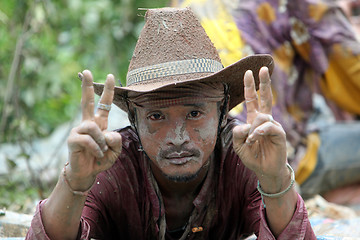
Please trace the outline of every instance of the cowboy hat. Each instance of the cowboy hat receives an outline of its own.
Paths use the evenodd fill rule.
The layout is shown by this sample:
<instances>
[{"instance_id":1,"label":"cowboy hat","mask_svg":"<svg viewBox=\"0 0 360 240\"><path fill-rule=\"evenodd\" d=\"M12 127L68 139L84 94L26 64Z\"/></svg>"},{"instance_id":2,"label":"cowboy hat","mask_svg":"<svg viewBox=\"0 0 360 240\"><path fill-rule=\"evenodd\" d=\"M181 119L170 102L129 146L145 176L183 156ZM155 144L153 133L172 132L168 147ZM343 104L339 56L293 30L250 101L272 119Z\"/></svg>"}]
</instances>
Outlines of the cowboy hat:
<instances>
[{"instance_id":1,"label":"cowboy hat","mask_svg":"<svg viewBox=\"0 0 360 240\"><path fill-rule=\"evenodd\" d=\"M113 103L123 110L128 112L127 98L129 92L146 93L173 87L180 86L197 82L221 82L228 85L230 98L229 103L230 110L244 100L244 88L243 81L244 73L248 70L252 70L256 83L257 89L259 84L258 73L261 67L265 66L269 68L269 72L272 72L274 65L271 55L254 55L246 57L225 68L224 69L216 49L198 20L190 8L161 8L159 9L148 9L145 15L145 24L141 32L130 63L127 75L127 83L125 87L115 87ZM104 85L99 83L94 83L95 94L101 95Z\"/></svg>"}]
</instances>

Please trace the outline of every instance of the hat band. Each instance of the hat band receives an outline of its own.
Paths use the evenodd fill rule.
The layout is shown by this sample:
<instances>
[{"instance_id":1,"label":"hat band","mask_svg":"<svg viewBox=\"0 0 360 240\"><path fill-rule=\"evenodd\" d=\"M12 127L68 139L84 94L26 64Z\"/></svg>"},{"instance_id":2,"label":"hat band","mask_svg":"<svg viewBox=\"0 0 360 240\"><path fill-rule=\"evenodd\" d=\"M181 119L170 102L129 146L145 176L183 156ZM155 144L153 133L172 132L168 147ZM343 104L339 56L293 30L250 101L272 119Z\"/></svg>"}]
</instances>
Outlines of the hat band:
<instances>
[{"instance_id":1,"label":"hat band","mask_svg":"<svg viewBox=\"0 0 360 240\"><path fill-rule=\"evenodd\" d=\"M127 77L127 86L132 84L150 80L158 78L183 74L196 73L210 72L212 73L220 71L223 67L221 63L212 59L188 59L190 60L185 60L169 62L163 63L141 68L135 69L128 72Z\"/></svg>"}]
</instances>

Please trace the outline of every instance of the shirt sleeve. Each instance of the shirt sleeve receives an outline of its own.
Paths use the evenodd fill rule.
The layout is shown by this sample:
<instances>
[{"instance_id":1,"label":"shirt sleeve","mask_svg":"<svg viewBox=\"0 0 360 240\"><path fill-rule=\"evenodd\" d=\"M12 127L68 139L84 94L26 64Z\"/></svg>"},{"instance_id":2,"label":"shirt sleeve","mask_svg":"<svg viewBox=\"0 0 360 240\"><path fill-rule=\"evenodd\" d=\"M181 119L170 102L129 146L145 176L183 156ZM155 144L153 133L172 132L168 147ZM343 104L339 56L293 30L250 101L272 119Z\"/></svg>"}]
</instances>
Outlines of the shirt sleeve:
<instances>
[{"instance_id":1,"label":"shirt sleeve","mask_svg":"<svg viewBox=\"0 0 360 240\"><path fill-rule=\"evenodd\" d=\"M279 236L277 239L279 240L297 239L301 239L308 240L317 239L311 227L304 201L298 193L296 209L294 214L291 220L287 226ZM269 239L276 239L273 235L267 224L265 210L262 203L260 206L260 223L258 240Z\"/></svg>"},{"instance_id":2,"label":"shirt sleeve","mask_svg":"<svg viewBox=\"0 0 360 240\"><path fill-rule=\"evenodd\" d=\"M46 201L46 199L39 202L36 208L36 210L32 220L31 225L27 233L25 240L50 240L49 236L47 235L43 224L41 215L42 213L42 207ZM78 234L77 239L89 239L90 228L88 223L82 218L81 217L79 230Z\"/></svg>"}]
</instances>

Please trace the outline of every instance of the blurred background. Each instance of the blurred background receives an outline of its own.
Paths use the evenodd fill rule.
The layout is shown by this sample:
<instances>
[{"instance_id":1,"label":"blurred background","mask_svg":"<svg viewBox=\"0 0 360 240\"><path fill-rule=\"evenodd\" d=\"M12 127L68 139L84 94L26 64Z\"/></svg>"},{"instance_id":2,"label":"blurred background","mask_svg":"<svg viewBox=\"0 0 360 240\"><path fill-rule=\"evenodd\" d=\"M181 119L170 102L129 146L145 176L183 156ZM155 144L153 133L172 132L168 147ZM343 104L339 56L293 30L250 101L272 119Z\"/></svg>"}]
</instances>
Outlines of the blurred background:
<instances>
[{"instance_id":1,"label":"blurred background","mask_svg":"<svg viewBox=\"0 0 360 240\"><path fill-rule=\"evenodd\" d=\"M113 73L119 81L124 83L127 69L137 37L144 23L143 19L146 8L161 7L167 5L167 0L39 0L0 0L0 208L23 213L33 214L36 202L48 196L56 181L62 165L67 161L66 138L70 130L79 120L81 92L81 85L76 73L89 68L93 73L95 82L104 82L107 73ZM110 128L116 128L127 124L126 116L121 112L111 111L117 115Z\"/></svg>"}]
</instances>

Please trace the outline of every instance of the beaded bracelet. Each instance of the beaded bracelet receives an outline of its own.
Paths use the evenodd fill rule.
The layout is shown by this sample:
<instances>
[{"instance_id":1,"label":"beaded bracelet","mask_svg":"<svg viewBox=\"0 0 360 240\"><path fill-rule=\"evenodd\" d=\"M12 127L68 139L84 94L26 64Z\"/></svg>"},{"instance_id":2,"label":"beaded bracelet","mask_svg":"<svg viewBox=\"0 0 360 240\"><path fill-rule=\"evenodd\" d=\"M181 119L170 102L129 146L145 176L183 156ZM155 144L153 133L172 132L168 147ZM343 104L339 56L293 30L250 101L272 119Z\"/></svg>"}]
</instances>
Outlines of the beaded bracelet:
<instances>
[{"instance_id":1,"label":"beaded bracelet","mask_svg":"<svg viewBox=\"0 0 360 240\"><path fill-rule=\"evenodd\" d=\"M279 198L289 191L292 187L294 185L295 179L295 175L294 171L291 166L287 163L287 167L290 169L291 173L291 180L290 184L286 189L281 192L273 194L265 193L261 188L259 181L258 182L257 189L260 193L263 196L271 198Z\"/></svg>"},{"instance_id":2,"label":"beaded bracelet","mask_svg":"<svg viewBox=\"0 0 360 240\"><path fill-rule=\"evenodd\" d=\"M66 184L70 192L74 194L74 195L83 196L87 197L89 192L91 188L91 187L87 190L83 192L81 191L76 191L72 189L66 177L66 166L70 165L68 161L67 163L65 163L63 170L63 177L64 181Z\"/></svg>"}]
</instances>

